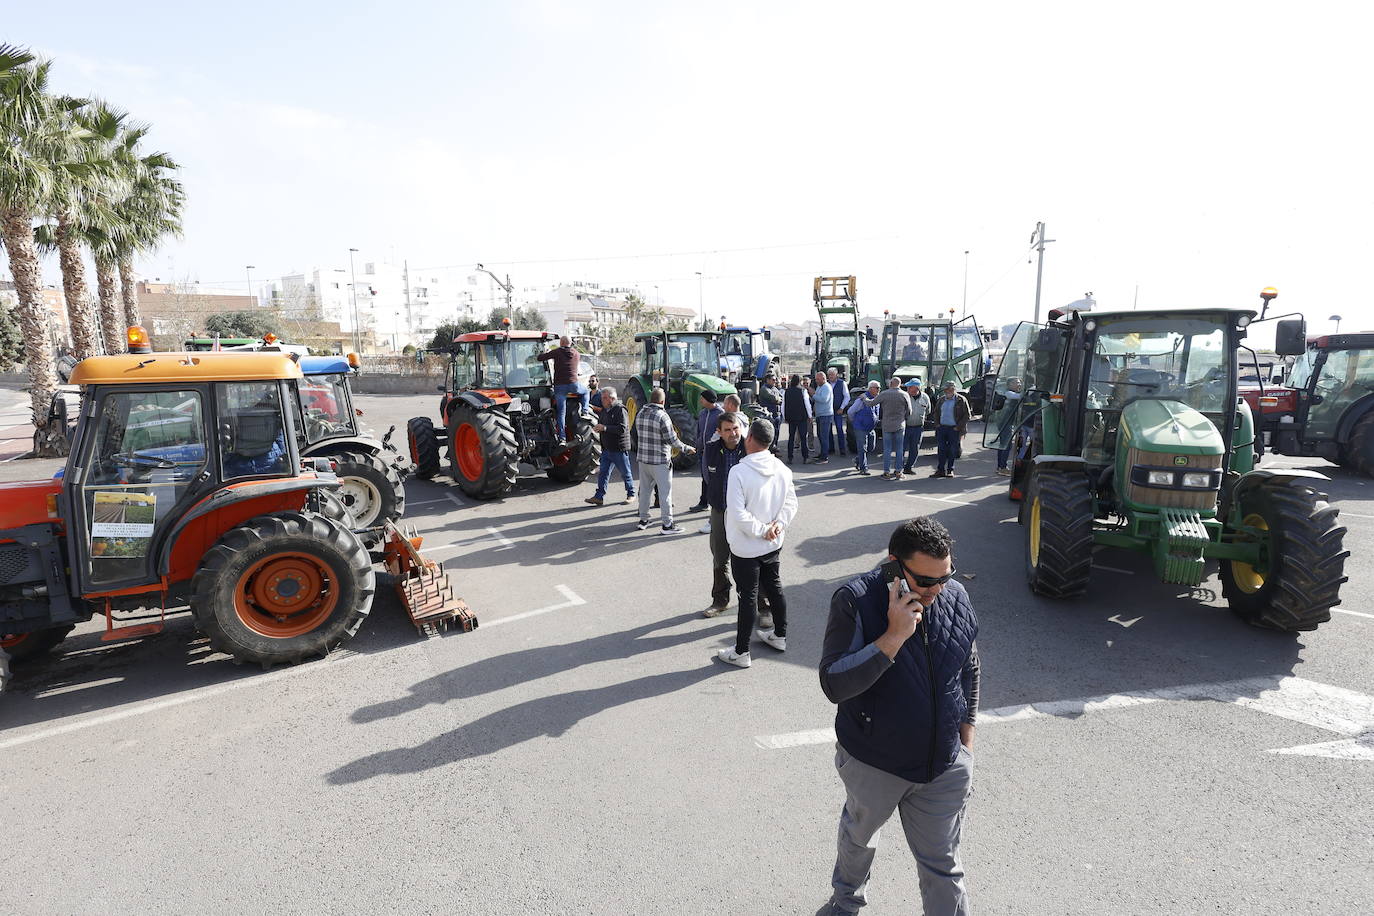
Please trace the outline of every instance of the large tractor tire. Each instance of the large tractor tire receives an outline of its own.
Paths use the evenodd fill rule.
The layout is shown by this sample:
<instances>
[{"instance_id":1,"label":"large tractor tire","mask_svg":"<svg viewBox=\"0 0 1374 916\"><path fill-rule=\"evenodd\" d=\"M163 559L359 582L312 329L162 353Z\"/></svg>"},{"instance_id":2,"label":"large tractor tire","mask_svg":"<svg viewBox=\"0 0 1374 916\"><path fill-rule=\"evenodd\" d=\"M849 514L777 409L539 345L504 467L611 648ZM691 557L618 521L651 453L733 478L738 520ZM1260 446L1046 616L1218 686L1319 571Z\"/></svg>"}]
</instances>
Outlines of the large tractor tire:
<instances>
[{"instance_id":1,"label":"large tractor tire","mask_svg":"<svg viewBox=\"0 0 1374 916\"><path fill-rule=\"evenodd\" d=\"M376 581L370 559L360 540L343 525L317 514L284 513L253 518L225 533L207 553L191 582L190 608L197 627L206 634L213 649L265 667L322 656L356 633L371 608Z\"/></svg>"},{"instance_id":2,"label":"large tractor tire","mask_svg":"<svg viewBox=\"0 0 1374 916\"><path fill-rule=\"evenodd\" d=\"M580 421L576 423L574 434L569 440L566 448L555 454L553 465L547 469L547 474L552 480L562 483L581 483L597 470L601 452L599 439L586 421Z\"/></svg>"},{"instance_id":3,"label":"large tractor tire","mask_svg":"<svg viewBox=\"0 0 1374 916\"><path fill-rule=\"evenodd\" d=\"M374 454L357 450L338 451L333 457L341 486L337 494L347 509L354 529L376 527L387 521L396 522L404 514L405 494L402 479L397 471Z\"/></svg>"},{"instance_id":4,"label":"large tractor tire","mask_svg":"<svg viewBox=\"0 0 1374 916\"><path fill-rule=\"evenodd\" d=\"M1093 504L1088 482L1082 473L1051 468L1038 468L1032 471L1026 502L1026 577L1032 592L1054 598L1072 598L1081 596L1086 590L1092 572L1092 550Z\"/></svg>"},{"instance_id":5,"label":"large tractor tire","mask_svg":"<svg viewBox=\"0 0 1374 916\"><path fill-rule=\"evenodd\" d=\"M64 640L75 625L62 625L19 634L0 636L0 645L9 655L13 662L20 663L39 657L49 652Z\"/></svg>"},{"instance_id":6,"label":"large tractor tire","mask_svg":"<svg viewBox=\"0 0 1374 916\"><path fill-rule=\"evenodd\" d=\"M414 417L407 422L407 435L411 458L415 468L415 474L419 479L430 480L440 472L439 443L438 435L432 422L428 417Z\"/></svg>"},{"instance_id":7,"label":"large tractor tire","mask_svg":"<svg viewBox=\"0 0 1374 916\"><path fill-rule=\"evenodd\" d=\"M631 378L627 384L623 401L627 411L631 442L631 452L637 452L637 434L635 430L635 422L639 413L648 402L647 394L638 378Z\"/></svg>"},{"instance_id":8,"label":"large tractor tire","mask_svg":"<svg viewBox=\"0 0 1374 916\"><path fill-rule=\"evenodd\" d=\"M490 499L503 496L515 486L518 470L516 437L509 417L503 410L492 408L479 410L464 402L456 402L451 406L448 430L450 476L468 496L478 499Z\"/></svg>"},{"instance_id":9,"label":"large tractor tire","mask_svg":"<svg viewBox=\"0 0 1374 916\"><path fill-rule=\"evenodd\" d=\"M685 470L698 466L700 454L700 446L697 439L696 419L684 408L671 408L667 412L670 421L675 429L678 438L685 444L697 449L697 453L689 454L680 450L674 450L671 459L673 470Z\"/></svg>"},{"instance_id":10,"label":"large tractor tire","mask_svg":"<svg viewBox=\"0 0 1374 916\"><path fill-rule=\"evenodd\" d=\"M1338 510L1330 506L1326 496L1300 480L1264 482L1241 493L1240 514L1244 525L1268 532L1268 569L1262 572L1249 564L1224 559L1219 566L1223 593L1232 611L1251 624L1287 631L1310 631L1330 619L1330 608L1340 603L1339 588L1347 579L1342 570L1349 551L1342 549L1346 528L1337 523Z\"/></svg>"},{"instance_id":11,"label":"large tractor tire","mask_svg":"<svg viewBox=\"0 0 1374 916\"><path fill-rule=\"evenodd\" d=\"M1342 447L1342 455L1346 460L1340 463L1355 470L1368 477L1374 477L1374 410L1370 410L1354 424L1349 441Z\"/></svg>"}]
</instances>

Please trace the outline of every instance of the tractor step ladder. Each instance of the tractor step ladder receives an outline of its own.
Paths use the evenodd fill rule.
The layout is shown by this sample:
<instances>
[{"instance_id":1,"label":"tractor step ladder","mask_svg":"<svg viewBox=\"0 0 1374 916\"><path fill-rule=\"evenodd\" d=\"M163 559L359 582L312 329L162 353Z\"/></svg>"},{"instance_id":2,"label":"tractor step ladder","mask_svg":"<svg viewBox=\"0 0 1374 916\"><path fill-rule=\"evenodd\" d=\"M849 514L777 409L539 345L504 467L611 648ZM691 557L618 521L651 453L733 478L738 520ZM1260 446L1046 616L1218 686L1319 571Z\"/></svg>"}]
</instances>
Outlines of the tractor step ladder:
<instances>
[{"instance_id":1,"label":"tractor step ladder","mask_svg":"<svg viewBox=\"0 0 1374 916\"><path fill-rule=\"evenodd\" d=\"M106 620L106 627L100 638L102 642L108 642L140 638L158 634L164 629L165 621L165 598L166 594L164 581L163 599L158 621L120 626L115 626L113 612L110 600L106 598L104 612Z\"/></svg>"},{"instance_id":2,"label":"tractor step ladder","mask_svg":"<svg viewBox=\"0 0 1374 916\"><path fill-rule=\"evenodd\" d=\"M384 560L387 571L394 577L397 596L422 637L433 637L451 626L462 632L469 632L478 626L477 617L460 597L455 596L454 587L441 564L425 559L417 549L423 540L414 529L403 532L389 521L385 526Z\"/></svg>"}]
</instances>

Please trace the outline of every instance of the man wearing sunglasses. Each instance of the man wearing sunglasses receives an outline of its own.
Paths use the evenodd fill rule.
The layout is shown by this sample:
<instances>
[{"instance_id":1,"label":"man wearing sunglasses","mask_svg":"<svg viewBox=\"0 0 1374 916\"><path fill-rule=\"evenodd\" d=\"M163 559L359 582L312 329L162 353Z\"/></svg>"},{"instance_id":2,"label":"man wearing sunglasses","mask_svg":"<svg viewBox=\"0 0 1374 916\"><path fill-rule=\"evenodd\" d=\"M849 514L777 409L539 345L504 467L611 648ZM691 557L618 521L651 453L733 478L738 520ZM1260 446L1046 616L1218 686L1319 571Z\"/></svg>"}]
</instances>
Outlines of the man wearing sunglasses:
<instances>
[{"instance_id":1,"label":"man wearing sunglasses","mask_svg":"<svg viewBox=\"0 0 1374 916\"><path fill-rule=\"evenodd\" d=\"M831 914L854 913L864 904L879 829L897 811L916 864L925 913L965 914L969 910L959 853L960 828L972 781L972 747L978 699L980 669L976 645L977 621L966 590L955 580L951 535L937 520L921 516L898 527L889 540L887 560L880 567L843 585L833 596L822 650L820 681L827 698L838 705L836 766L847 793L840 820L837 859L832 878Z\"/></svg>"}]
</instances>

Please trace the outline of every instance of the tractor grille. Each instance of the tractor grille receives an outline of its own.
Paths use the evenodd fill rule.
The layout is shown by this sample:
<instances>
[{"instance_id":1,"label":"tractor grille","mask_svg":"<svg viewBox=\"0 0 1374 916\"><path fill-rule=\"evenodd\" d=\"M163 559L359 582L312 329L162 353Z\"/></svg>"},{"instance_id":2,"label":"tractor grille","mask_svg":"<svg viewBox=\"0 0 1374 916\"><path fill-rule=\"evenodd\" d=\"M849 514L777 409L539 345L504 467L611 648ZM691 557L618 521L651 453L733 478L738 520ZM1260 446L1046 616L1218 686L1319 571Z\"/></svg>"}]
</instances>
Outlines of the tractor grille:
<instances>
[{"instance_id":1,"label":"tractor grille","mask_svg":"<svg viewBox=\"0 0 1374 916\"><path fill-rule=\"evenodd\" d=\"M26 546L13 545L0 546L0 585L9 583L26 571L30 564L30 550Z\"/></svg>"},{"instance_id":2,"label":"tractor grille","mask_svg":"<svg viewBox=\"0 0 1374 916\"><path fill-rule=\"evenodd\" d=\"M1129 481L1127 492L1129 500L1138 504L1168 508L1182 508L1207 510L1216 508L1218 493L1213 490L1181 490L1145 486ZM1197 470L1220 470L1223 459L1222 455L1176 455L1169 453L1145 452L1132 447L1127 453L1127 469L1143 466L1180 471Z\"/></svg>"}]
</instances>

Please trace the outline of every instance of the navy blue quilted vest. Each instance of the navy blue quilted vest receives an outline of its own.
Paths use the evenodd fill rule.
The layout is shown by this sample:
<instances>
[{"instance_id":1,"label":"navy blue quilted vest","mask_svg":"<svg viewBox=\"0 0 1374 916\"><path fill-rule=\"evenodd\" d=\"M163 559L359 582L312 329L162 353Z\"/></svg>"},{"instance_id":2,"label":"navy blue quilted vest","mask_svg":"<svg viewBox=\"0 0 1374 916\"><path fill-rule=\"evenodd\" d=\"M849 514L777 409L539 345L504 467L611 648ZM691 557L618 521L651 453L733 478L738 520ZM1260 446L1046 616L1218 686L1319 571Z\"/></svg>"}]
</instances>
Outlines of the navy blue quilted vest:
<instances>
[{"instance_id":1,"label":"navy blue quilted vest","mask_svg":"<svg viewBox=\"0 0 1374 916\"><path fill-rule=\"evenodd\" d=\"M855 758L917 784L933 781L951 765L959 749L959 726L968 712L960 674L970 655L978 625L966 591L957 581L949 581L894 661L867 692L838 705L835 727L839 743ZM887 629L888 590L878 569L841 586L853 594L864 634L871 643Z\"/></svg>"}]
</instances>

